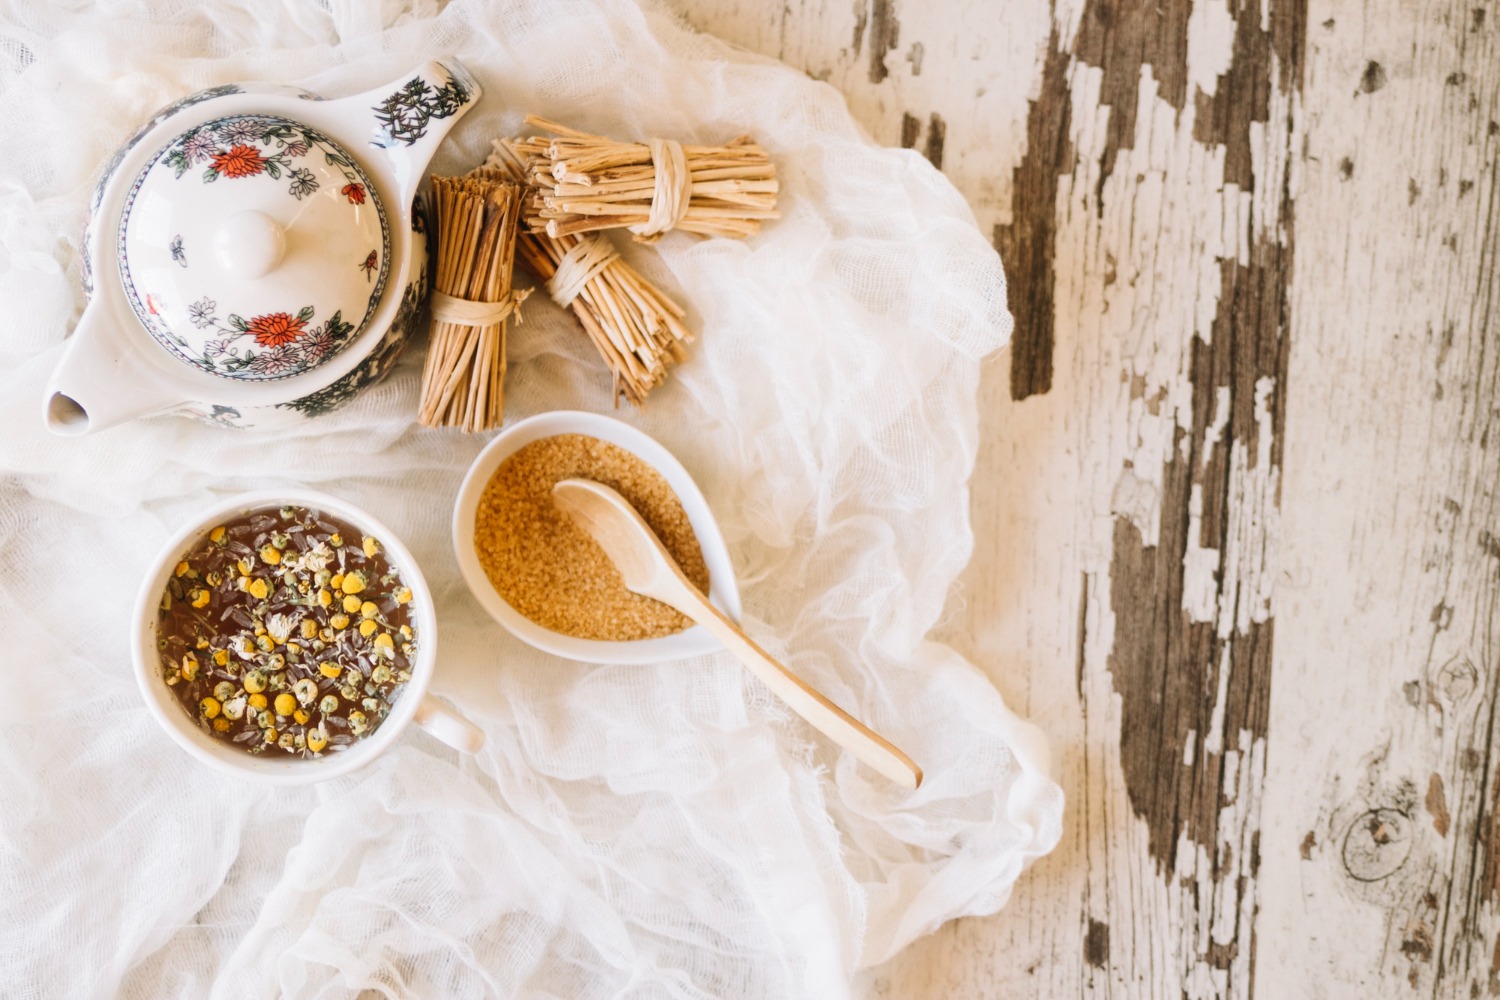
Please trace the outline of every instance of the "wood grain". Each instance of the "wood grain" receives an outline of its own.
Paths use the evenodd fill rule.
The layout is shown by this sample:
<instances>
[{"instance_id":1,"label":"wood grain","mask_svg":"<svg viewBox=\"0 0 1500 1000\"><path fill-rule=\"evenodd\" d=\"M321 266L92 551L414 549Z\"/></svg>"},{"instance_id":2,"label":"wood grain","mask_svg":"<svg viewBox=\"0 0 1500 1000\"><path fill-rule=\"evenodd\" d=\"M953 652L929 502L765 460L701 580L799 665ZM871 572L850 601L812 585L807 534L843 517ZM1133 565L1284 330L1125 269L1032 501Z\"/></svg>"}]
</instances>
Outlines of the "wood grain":
<instances>
[{"instance_id":1,"label":"wood grain","mask_svg":"<svg viewBox=\"0 0 1500 1000\"><path fill-rule=\"evenodd\" d=\"M1379 12L1343 2L1320 11L1308 29L1315 70L1305 94L1305 154L1298 162L1299 293L1293 297L1293 379L1286 458L1283 585L1277 594L1278 646L1272 717L1286 732L1268 773L1263 836L1277 860L1263 879L1262 936L1275 942L1283 976L1327 984L1325 992L1465 998L1500 994L1500 833L1496 819L1500 796L1500 661L1500 557L1493 542L1500 533L1500 270L1500 44L1493 10L1470 4L1431 4Z\"/></svg>"},{"instance_id":2,"label":"wood grain","mask_svg":"<svg viewBox=\"0 0 1500 1000\"><path fill-rule=\"evenodd\" d=\"M1382 7L1336 2L1030 0L1015 4L676 0L689 22L830 81L879 141L923 150L962 190L1005 258L1018 330L1009 356L994 363L982 388L983 436L972 496L977 555L955 598L946 639L987 669L1009 701L1051 733L1069 805L1063 845L1025 877L1001 915L953 922L861 981L867 995L902 997L1285 997L1500 996L1500 507L1500 12L1453 0Z\"/></svg>"}]
</instances>

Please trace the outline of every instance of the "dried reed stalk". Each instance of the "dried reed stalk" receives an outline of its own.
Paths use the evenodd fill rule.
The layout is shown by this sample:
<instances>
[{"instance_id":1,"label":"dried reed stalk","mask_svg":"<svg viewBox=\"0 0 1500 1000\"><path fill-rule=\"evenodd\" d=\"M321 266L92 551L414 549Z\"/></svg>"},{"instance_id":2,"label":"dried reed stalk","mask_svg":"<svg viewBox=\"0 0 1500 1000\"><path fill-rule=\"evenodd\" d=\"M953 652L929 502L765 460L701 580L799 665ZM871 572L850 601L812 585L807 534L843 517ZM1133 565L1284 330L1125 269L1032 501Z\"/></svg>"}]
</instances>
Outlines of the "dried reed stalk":
<instances>
[{"instance_id":1,"label":"dried reed stalk","mask_svg":"<svg viewBox=\"0 0 1500 1000\"><path fill-rule=\"evenodd\" d=\"M432 299L433 325L423 373L419 423L429 427L455 427L474 432L497 428L503 419L506 332L509 315L526 295L513 295L511 288L523 189L504 172L480 169L462 177L432 177L437 237L435 289Z\"/></svg>"},{"instance_id":2,"label":"dried reed stalk","mask_svg":"<svg viewBox=\"0 0 1500 1000\"><path fill-rule=\"evenodd\" d=\"M622 259L602 233L569 234L554 238L543 232L521 231L517 248L524 263L543 280L554 300L573 312L611 370L616 400L622 395L637 406L644 404L647 394L667 378L668 367L686 358L685 344L694 338L683 322L684 310ZM526 167L515 147L521 140L497 140L484 168L499 169L518 181L526 177ZM559 268L565 272L559 281Z\"/></svg>"},{"instance_id":3,"label":"dried reed stalk","mask_svg":"<svg viewBox=\"0 0 1500 1000\"><path fill-rule=\"evenodd\" d=\"M693 146L657 139L647 143L629 143L581 132L537 116L527 116L526 123L552 134L514 139L516 151L538 196L528 200L526 222L533 231L543 230L553 238L613 228L629 228L640 242L653 242L671 228L703 235L742 238L758 232L761 220L777 218L775 168L766 152L744 135L718 147Z\"/></svg>"}]
</instances>

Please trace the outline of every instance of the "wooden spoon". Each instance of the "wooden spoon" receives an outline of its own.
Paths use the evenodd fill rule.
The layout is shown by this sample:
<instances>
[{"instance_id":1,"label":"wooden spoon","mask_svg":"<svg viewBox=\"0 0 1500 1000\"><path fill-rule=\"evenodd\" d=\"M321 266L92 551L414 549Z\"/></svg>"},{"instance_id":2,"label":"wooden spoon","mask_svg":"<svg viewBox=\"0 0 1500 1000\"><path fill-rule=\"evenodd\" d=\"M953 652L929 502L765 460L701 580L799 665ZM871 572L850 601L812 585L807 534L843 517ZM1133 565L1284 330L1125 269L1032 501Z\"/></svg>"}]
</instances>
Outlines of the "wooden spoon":
<instances>
[{"instance_id":1,"label":"wooden spoon","mask_svg":"<svg viewBox=\"0 0 1500 1000\"><path fill-rule=\"evenodd\" d=\"M922 771L905 753L849 715L769 655L708 601L707 597L690 582L649 525L623 496L609 487L590 480L570 479L558 482L552 490L554 502L597 541L619 570L627 589L673 607L714 635L778 696L809 723L877 771L905 788L916 789L922 781Z\"/></svg>"}]
</instances>

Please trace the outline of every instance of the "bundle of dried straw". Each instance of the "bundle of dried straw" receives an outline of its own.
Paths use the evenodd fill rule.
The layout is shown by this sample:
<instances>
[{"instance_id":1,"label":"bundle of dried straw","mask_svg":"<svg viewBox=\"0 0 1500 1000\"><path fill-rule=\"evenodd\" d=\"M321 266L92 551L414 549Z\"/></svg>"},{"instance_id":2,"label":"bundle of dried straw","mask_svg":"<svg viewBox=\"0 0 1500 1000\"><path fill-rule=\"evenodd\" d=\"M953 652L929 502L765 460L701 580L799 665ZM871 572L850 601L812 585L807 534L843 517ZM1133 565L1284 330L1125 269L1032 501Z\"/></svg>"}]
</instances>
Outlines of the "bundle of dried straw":
<instances>
[{"instance_id":1,"label":"bundle of dried straw","mask_svg":"<svg viewBox=\"0 0 1500 1000\"><path fill-rule=\"evenodd\" d=\"M529 291L517 295L511 291L522 190L506 173L482 168L462 177L432 177L437 236L435 289L431 297L432 331L423 374L419 422L428 427L458 427L471 432L497 428L503 420L506 330L509 316Z\"/></svg>"},{"instance_id":2,"label":"bundle of dried straw","mask_svg":"<svg viewBox=\"0 0 1500 1000\"><path fill-rule=\"evenodd\" d=\"M629 228L641 242L651 242L673 229L709 236L745 237L759 231L760 220L777 218L775 168L766 152L744 135L718 147L683 145L671 140L653 139L646 143L621 142L575 130L537 116L527 116L527 124L552 134L515 139L515 151L524 163L528 180L538 195L528 201L526 220L531 228L555 238L611 228Z\"/></svg>"},{"instance_id":3,"label":"bundle of dried straw","mask_svg":"<svg viewBox=\"0 0 1500 1000\"><path fill-rule=\"evenodd\" d=\"M543 232L521 232L518 251L528 267L542 279L554 301L573 312L612 371L616 399L622 395L637 406L643 404L649 392L666 379L669 367L687 356L683 345L694 338L683 322L684 310L624 261L602 233L566 234L555 238ZM527 140L497 140L484 168L495 169L520 182L528 173L517 147Z\"/></svg>"}]
</instances>

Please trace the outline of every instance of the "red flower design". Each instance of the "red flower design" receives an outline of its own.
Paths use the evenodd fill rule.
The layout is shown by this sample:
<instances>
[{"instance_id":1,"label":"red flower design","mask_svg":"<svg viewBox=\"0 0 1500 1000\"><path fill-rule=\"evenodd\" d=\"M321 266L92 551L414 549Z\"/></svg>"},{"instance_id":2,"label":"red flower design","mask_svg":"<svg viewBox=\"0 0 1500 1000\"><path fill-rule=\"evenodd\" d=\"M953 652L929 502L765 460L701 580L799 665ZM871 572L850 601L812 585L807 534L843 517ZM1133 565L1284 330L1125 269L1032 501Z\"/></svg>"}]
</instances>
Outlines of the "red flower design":
<instances>
[{"instance_id":1,"label":"red flower design","mask_svg":"<svg viewBox=\"0 0 1500 1000\"><path fill-rule=\"evenodd\" d=\"M378 263L377 251L372 250L364 261L358 266L367 274L367 282L376 268Z\"/></svg>"},{"instance_id":2,"label":"red flower design","mask_svg":"<svg viewBox=\"0 0 1500 1000\"><path fill-rule=\"evenodd\" d=\"M279 347L295 341L304 331L306 321L299 317L284 312L264 315L253 318L248 322L248 332L253 334L258 344L267 347Z\"/></svg>"},{"instance_id":3,"label":"red flower design","mask_svg":"<svg viewBox=\"0 0 1500 1000\"><path fill-rule=\"evenodd\" d=\"M341 192L348 200L352 204L363 204L366 199L366 194L364 186L359 183L349 183L342 188Z\"/></svg>"},{"instance_id":4,"label":"red flower design","mask_svg":"<svg viewBox=\"0 0 1500 1000\"><path fill-rule=\"evenodd\" d=\"M232 178L252 176L261 173L265 168L266 161L257 147L237 143L227 151L221 150L212 157L211 168L218 174Z\"/></svg>"}]
</instances>

